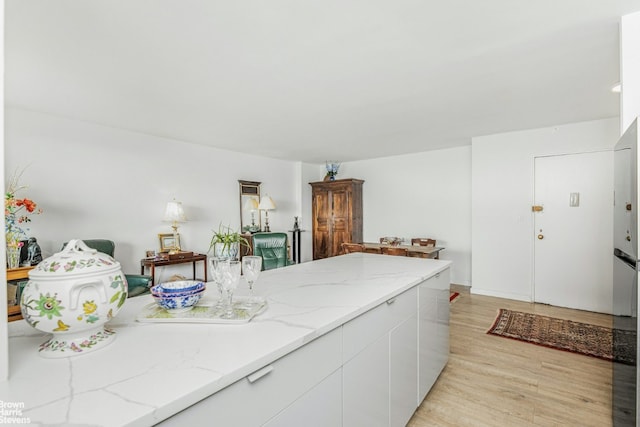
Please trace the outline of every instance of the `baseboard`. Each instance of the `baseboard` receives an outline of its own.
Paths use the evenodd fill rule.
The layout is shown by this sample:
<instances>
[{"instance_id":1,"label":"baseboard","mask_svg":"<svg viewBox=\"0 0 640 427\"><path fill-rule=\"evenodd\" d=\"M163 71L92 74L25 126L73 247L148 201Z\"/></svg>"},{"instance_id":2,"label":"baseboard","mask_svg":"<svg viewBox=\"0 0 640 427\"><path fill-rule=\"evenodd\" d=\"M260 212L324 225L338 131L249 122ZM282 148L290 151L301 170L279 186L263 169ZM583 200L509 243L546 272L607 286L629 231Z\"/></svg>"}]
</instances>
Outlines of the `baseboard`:
<instances>
[{"instance_id":1,"label":"baseboard","mask_svg":"<svg viewBox=\"0 0 640 427\"><path fill-rule=\"evenodd\" d=\"M455 282L451 282L452 285L456 285L468 287L471 287L471 283L468 281L457 281L454 283Z\"/></svg>"},{"instance_id":2,"label":"baseboard","mask_svg":"<svg viewBox=\"0 0 640 427\"><path fill-rule=\"evenodd\" d=\"M514 300L528 302L533 302L530 296L526 295L516 294L505 292L496 291L484 289L478 289L474 287L470 287L470 293L473 294L495 297Z\"/></svg>"},{"instance_id":3,"label":"baseboard","mask_svg":"<svg viewBox=\"0 0 640 427\"><path fill-rule=\"evenodd\" d=\"M450 289L452 292L455 291L463 293L469 293L471 287L466 285L463 285L455 283L450 283Z\"/></svg>"}]
</instances>

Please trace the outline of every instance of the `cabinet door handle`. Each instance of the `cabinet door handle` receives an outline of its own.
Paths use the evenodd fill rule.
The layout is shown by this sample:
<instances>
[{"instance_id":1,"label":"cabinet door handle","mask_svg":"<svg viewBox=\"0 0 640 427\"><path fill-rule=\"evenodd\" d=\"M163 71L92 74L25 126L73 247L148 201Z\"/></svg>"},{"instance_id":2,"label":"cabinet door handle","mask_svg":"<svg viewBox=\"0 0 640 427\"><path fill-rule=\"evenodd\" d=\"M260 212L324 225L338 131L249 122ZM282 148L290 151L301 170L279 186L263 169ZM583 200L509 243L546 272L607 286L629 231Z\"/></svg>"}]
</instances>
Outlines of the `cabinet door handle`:
<instances>
[{"instance_id":1,"label":"cabinet door handle","mask_svg":"<svg viewBox=\"0 0 640 427\"><path fill-rule=\"evenodd\" d=\"M253 383L268 374L274 369L273 365L269 365L247 376L248 382Z\"/></svg>"},{"instance_id":2,"label":"cabinet door handle","mask_svg":"<svg viewBox=\"0 0 640 427\"><path fill-rule=\"evenodd\" d=\"M440 276L440 273L438 273L434 276L437 278L441 277Z\"/></svg>"},{"instance_id":3,"label":"cabinet door handle","mask_svg":"<svg viewBox=\"0 0 640 427\"><path fill-rule=\"evenodd\" d=\"M390 299L385 302L389 305L393 304L396 300L396 297L394 297Z\"/></svg>"}]
</instances>

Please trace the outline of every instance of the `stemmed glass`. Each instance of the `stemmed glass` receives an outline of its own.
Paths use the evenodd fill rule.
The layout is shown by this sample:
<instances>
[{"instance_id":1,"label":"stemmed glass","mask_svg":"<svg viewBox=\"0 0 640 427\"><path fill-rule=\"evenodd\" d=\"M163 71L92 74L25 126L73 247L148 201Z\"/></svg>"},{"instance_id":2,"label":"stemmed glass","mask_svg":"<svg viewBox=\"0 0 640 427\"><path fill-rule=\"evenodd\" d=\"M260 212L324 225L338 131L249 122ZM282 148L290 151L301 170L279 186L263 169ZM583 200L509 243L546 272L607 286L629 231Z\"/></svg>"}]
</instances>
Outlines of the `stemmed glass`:
<instances>
[{"instance_id":1,"label":"stemmed glass","mask_svg":"<svg viewBox=\"0 0 640 427\"><path fill-rule=\"evenodd\" d=\"M233 294L239 282L241 273L241 262L227 259L219 262L219 269L221 269L222 287L226 294L227 299L226 303L225 310L221 317L225 319L231 319L235 318L233 310Z\"/></svg>"},{"instance_id":2,"label":"stemmed glass","mask_svg":"<svg viewBox=\"0 0 640 427\"><path fill-rule=\"evenodd\" d=\"M216 284L218 291L219 297L215 307L219 309L223 307L224 303L224 291L222 285L223 278L221 265L226 260L223 258L213 257L209 259L210 269L213 280Z\"/></svg>"},{"instance_id":3,"label":"stemmed glass","mask_svg":"<svg viewBox=\"0 0 640 427\"><path fill-rule=\"evenodd\" d=\"M254 296L253 289L253 284L257 279L260 273L262 266L262 257L258 256L244 256L242 259L242 271L246 281L247 281L249 288L249 303L253 304L258 302L258 299Z\"/></svg>"}]
</instances>

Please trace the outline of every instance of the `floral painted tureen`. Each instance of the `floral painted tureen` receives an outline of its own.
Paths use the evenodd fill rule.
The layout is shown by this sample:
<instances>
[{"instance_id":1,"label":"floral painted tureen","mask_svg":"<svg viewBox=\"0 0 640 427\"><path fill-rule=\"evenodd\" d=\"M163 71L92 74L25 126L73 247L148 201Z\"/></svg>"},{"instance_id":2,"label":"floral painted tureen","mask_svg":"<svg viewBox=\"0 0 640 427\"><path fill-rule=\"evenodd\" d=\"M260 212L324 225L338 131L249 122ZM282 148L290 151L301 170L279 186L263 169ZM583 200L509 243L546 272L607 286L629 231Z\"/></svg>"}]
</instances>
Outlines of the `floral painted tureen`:
<instances>
[{"instance_id":1,"label":"floral painted tureen","mask_svg":"<svg viewBox=\"0 0 640 427\"><path fill-rule=\"evenodd\" d=\"M108 255L89 248L82 240L71 240L62 251L40 262L36 268L29 273L29 281L25 287L21 297L21 312L26 321L37 330L53 334L53 337L40 346L40 355L49 358L66 357L89 352L104 347L115 339L114 331L105 328L104 324L117 314L127 298L127 283L119 263Z\"/></svg>"}]
</instances>

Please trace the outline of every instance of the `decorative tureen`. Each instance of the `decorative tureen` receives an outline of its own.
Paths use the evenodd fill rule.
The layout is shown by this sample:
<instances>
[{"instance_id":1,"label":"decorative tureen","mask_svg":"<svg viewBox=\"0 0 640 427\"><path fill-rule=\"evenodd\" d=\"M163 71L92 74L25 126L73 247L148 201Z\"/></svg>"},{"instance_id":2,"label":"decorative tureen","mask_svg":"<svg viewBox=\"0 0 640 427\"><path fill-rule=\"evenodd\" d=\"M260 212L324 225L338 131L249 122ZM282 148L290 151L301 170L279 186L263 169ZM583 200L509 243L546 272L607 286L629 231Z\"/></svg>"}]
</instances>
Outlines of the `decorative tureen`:
<instances>
[{"instance_id":1,"label":"decorative tureen","mask_svg":"<svg viewBox=\"0 0 640 427\"><path fill-rule=\"evenodd\" d=\"M26 321L37 330L53 334L53 337L40 346L40 355L49 358L66 357L93 351L108 345L115 339L114 332L103 325L117 314L127 298L127 283L119 263L110 256L88 247L82 240L71 240L62 251L40 262L37 267L29 272L29 280L21 296L21 312Z\"/></svg>"}]
</instances>

